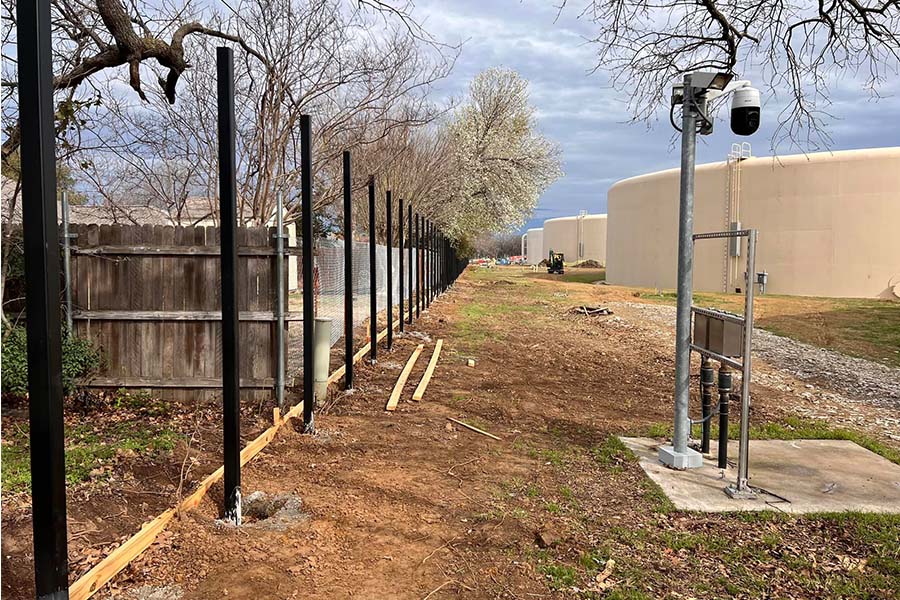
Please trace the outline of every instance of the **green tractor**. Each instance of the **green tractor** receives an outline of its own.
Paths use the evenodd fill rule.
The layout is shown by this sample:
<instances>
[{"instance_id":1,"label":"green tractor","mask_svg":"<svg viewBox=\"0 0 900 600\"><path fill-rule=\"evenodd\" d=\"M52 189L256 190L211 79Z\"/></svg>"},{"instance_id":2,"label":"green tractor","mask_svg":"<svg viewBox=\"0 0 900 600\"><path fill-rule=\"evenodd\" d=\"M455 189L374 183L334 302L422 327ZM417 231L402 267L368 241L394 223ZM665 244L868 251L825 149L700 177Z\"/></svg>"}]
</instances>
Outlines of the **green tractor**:
<instances>
[{"instance_id":1,"label":"green tractor","mask_svg":"<svg viewBox=\"0 0 900 600\"><path fill-rule=\"evenodd\" d=\"M548 274L564 274L564 255L561 253L556 253L551 249L549 252L549 257L547 263L547 270Z\"/></svg>"}]
</instances>

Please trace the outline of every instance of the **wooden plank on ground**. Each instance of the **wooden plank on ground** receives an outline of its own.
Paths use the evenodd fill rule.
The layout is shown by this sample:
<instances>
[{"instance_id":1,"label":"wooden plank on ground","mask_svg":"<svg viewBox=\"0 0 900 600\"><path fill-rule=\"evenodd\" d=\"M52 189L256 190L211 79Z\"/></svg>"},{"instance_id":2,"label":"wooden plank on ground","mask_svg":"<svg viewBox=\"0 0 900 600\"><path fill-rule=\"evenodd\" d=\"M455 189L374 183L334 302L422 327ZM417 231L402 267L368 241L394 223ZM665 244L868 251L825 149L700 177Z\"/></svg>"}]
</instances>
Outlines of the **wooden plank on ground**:
<instances>
[{"instance_id":1,"label":"wooden plank on ground","mask_svg":"<svg viewBox=\"0 0 900 600\"><path fill-rule=\"evenodd\" d=\"M450 417L447 419L471 430L491 438L495 440L502 441L500 438L493 434L487 432L471 425L462 421Z\"/></svg>"},{"instance_id":2,"label":"wooden plank on ground","mask_svg":"<svg viewBox=\"0 0 900 600\"><path fill-rule=\"evenodd\" d=\"M202 481L196 490L174 508L167 510L151 521L143 525L139 531L111 553L69 587L69 600L87 600L133 560L148 548L178 512L191 510L199 506L209 489L223 477L224 468L220 467ZM293 407L279 420L276 416L274 425L248 444L241 452L241 466L245 465L273 440L279 428L293 418L297 418L302 415L303 405L302 401ZM377 336L380 341L386 334L386 329ZM423 346L419 345L414 354L421 353ZM368 343L363 350L368 351Z\"/></svg>"},{"instance_id":3,"label":"wooden plank on ground","mask_svg":"<svg viewBox=\"0 0 900 600\"><path fill-rule=\"evenodd\" d=\"M402 371L394 387L386 406L386 410L391 411L395 410L396 408L404 386L419 356L422 352L424 348L424 344L419 344L413 352Z\"/></svg>"},{"instance_id":4,"label":"wooden plank on ground","mask_svg":"<svg viewBox=\"0 0 900 600\"><path fill-rule=\"evenodd\" d=\"M430 360L425 372L422 378L413 394L412 398L416 401L421 401L423 397L437 364L444 340L440 339L437 342Z\"/></svg>"},{"instance_id":5,"label":"wooden plank on ground","mask_svg":"<svg viewBox=\"0 0 900 600\"><path fill-rule=\"evenodd\" d=\"M108 556L75 582L69 589L69 600L84 600L88 598L126 566L136 557L149 547L175 515L175 509L169 509L151 521L143 525L140 531L112 552Z\"/></svg>"}]
</instances>

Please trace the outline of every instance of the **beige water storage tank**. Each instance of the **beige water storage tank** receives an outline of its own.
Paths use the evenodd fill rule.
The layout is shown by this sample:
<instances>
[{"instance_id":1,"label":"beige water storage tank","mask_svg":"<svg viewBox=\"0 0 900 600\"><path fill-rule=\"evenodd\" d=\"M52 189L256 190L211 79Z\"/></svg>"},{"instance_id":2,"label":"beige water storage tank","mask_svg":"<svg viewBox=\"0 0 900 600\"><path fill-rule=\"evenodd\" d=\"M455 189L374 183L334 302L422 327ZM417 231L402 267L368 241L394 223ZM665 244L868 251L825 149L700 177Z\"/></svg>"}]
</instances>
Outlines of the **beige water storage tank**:
<instances>
[{"instance_id":1,"label":"beige water storage tank","mask_svg":"<svg viewBox=\"0 0 900 600\"><path fill-rule=\"evenodd\" d=\"M578 216L564 217L549 219L544 222L544 249L547 254L551 249L555 252L563 252L566 263L573 263L585 260L595 260L604 266L606 262L607 230L607 214L584 214Z\"/></svg>"},{"instance_id":2,"label":"beige water storage tank","mask_svg":"<svg viewBox=\"0 0 900 600\"><path fill-rule=\"evenodd\" d=\"M769 273L765 293L838 297L891 297L891 290L900 280L900 147L787 156L739 159L697 166L694 217L694 233L725 230L737 223L742 227L759 229L756 271ZM607 280L614 284L667 289L676 288L679 169L671 169L627 179L613 184L608 193L609 226ZM706 240L695 243L694 290L731 291L743 286L744 252L738 257L725 240Z\"/></svg>"},{"instance_id":3,"label":"beige water storage tank","mask_svg":"<svg viewBox=\"0 0 900 600\"><path fill-rule=\"evenodd\" d=\"M527 230L524 239L523 253L526 257L526 263L533 265L539 264L542 260L546 258L544 251L543 238L543 228L533 228Z\"/></svg>"}]
</instances>

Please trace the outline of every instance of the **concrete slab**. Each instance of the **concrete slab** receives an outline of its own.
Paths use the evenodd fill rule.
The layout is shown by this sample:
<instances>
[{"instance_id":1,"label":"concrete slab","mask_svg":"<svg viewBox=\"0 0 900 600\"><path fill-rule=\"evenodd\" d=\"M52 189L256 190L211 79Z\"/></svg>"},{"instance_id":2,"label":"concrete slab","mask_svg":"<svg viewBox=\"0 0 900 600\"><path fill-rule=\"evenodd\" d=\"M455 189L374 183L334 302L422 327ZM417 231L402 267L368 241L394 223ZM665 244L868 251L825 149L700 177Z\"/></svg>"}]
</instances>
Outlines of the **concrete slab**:
<instances>
[{"instance_id":1,"label":"concrete slab","mask_svg":"<svg viewBox=\"0 0 900 600\"><path fill-rule=\"evenodd\" d=\"M756 499L733 499L725 494L724 488L735 481L736 469L719 470L716 465L717 443L711 442L711 451L701 468L680 471L663 466L658 457L658 449L667 442L646 438L623 438L622 442L634 452L647 475L660 486L678 509L706 512L718 512L773 509L794 514L835 511L859 511L889 513L900 513L900 466L850 441L838 440L750 440L750 485L759 491ZM729 458L733 465L736 461L737 443L729 444Z\"/></svg>"}]
</instances>

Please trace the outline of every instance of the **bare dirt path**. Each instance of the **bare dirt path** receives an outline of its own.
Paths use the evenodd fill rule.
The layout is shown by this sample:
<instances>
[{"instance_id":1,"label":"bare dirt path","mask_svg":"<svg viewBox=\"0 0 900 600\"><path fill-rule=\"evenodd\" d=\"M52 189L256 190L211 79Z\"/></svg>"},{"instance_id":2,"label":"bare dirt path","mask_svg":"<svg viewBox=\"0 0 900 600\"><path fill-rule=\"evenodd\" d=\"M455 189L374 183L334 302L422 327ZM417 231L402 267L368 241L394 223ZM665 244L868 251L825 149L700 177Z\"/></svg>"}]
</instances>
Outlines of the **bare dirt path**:
<instances>
[{"instance_id":1,"label":"bare dirt path","mask_svg":"<svg viewBox=\"0 0 900 600\"><path fill-rule=\"evenodd\" d=\"M216 523L221 488L212 490L204 507L183 516L100 596L134 598L654 598L891 598L900 593L900 520L890 517L707 515L674 511L613 436L641 432L669 423L673 361L670 343L642 320L624 310L610 319L568 314L576 303L626 302L627 292L610 287L527 280L510 274L469 272L414 325L427 345L395 414L382 410L402 366L421 336L398 337L393 353L380 352L378 365L359 367L355 393L336 395L331 410L319 418L317 437L284 430L243 472L243 490L300 497L301 510L281 518L256 521L235 530ZM754 421L775 422L793 414L801 390L778 389L762 380L755 388ZM438 337L445 339L444 353L423 403L408 401ZM501 437L498 442L449 423L447 416L460 419Z\"/></svg>"}]
</instances>

